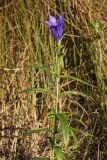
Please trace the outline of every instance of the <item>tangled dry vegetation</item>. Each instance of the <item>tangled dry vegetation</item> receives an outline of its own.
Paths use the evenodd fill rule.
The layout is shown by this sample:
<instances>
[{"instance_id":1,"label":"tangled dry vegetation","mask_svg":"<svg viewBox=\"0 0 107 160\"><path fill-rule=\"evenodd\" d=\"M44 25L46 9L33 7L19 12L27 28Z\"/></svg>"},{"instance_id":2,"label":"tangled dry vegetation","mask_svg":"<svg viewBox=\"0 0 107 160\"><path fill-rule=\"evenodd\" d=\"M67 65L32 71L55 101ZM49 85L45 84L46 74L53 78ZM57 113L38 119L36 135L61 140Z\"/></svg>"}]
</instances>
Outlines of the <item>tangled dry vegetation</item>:
<instances>
[{"instance_id":1,"label":"tangled dry vegetation","mask_svg":"<svg viewBox=\"0 0 107 160\"><path fill-rule=\"evenodd\" d=\"M72 114L68 117L70 126L77 128L78 132L75 133L79 144L81 144L76 149L72 149L73 141L72 137L68 149L63 151L67 154L67 159L84 160L107 160L107 1L103 0L73 0L69 1L65 0L44 0L46 1L40 0L6 0L4 1L0 1L0 160L29 160L35 156L49 156L51 151L47 140L45 139L46 133L34 134L30 137L26 137L22 134L31 129L45 127L49 127L50 123L47 117L48 112L53 103L48 95L43 93L42 91L36 92L31 88L42 88L49 89L54 86L50 75L43 68L44 66L49 68L52 63L52 55L50 55L50 51L52 48L52 38L50 33L46 26L45 21L49 15L58 15L63 12L65 21L64 34L62 41L63 48L62 49L64 65L61 72L62 75L66 76L66 79L61 80L60 85L61 91L72 90L81 92L81 95L66 95L64 98L60 99L60 106L62 111L70 111ZM81 123L79 124L72 119L78 119L86 124L85 128ZM83 97L82 94L85 94L89 96L91 100Z\"/></svg>"}]
</instances>

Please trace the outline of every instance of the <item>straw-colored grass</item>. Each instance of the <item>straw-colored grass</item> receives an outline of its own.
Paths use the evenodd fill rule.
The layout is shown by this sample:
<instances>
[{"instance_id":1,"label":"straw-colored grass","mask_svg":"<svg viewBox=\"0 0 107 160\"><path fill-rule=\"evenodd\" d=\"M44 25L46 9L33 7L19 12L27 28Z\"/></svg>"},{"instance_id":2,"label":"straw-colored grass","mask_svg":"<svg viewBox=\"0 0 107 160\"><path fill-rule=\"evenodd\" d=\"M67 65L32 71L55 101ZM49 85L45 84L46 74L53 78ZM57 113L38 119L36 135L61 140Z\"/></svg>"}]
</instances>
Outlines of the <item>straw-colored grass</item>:
<instances>
[{"instance_id":1,"label":"straw-colored grass","mask_svg":"<svg viewBox=\"0 0 107 160\"><path fill-rule=\"evenodd\" d=\"M30 130L45 127L51 128L51 122L48 117L49 111L55 107L55 98L51 97L56 93L56 83L54 71L55 67L55 53L57 45L54 41L50 32L45 23L45 21L50 14L57 17L60 13L64 13L64 32L62 40L62 45L61 52L62 58L60 62L60 82L58 83L61 96L58 100L61 112L66 112L68 121L72 131L70 141L66 149L60 134L58 135L56 143L61 145L63 152L66 156L67 159L84 160L103 160L107 158L107 76L107 2L104 0L95 0L91 1L85 0L73 0L69 1L65 0L44 0L27 1L21 0L7 0L3 2L0 0L0 81L0 160L29 160L35 157L49 157L52 153L50 145L46 137L50 136L50 133L46 132L42 132L38 134L34 134L29 137L24 136L24 133Z\"/></svg>"}]
</instances>

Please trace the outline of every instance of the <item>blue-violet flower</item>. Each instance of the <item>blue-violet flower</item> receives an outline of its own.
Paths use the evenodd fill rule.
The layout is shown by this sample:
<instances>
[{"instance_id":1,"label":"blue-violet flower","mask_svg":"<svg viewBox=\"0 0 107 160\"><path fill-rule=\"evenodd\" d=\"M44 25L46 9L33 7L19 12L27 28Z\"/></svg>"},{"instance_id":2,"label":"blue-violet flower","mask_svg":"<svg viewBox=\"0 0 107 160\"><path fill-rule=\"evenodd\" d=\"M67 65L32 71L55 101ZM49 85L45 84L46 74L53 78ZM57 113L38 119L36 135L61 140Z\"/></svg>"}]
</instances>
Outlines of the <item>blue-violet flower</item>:
<instances>
[{"instance_id":1,"label":"blue-violet flower","mask_svg":"<svg viewBox=\"0 0 107 160\"><path fill-rule=\"evenodd\" d=\"M63 14L60 14L57 20L56 19L55 17L51 16L49 16L49 21L46 21L46 23L50 29L53 36L56 40L60 41L62 37L64 25L64 18Z\"/></svg>"}]
</instances>

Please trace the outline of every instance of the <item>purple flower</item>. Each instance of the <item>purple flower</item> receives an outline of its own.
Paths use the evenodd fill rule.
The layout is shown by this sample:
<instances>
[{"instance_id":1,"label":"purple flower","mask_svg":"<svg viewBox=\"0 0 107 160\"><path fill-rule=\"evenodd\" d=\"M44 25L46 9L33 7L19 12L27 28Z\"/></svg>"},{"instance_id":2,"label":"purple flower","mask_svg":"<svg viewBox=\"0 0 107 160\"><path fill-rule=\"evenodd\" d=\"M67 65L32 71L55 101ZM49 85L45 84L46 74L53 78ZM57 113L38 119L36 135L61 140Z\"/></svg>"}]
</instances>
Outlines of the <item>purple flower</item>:
<instances>
[{"instance_id":1,"label":"purple flower","mask_svg":"<svg viewBox=\"0 0 107 160\"><path fill-rule=\"evenodd\" d=\"M60 41L62 37L64 25L64 18L63 14L60 14L57 20L56 19L55 17L51 16L49 16L49 21L46 21L46 23L50 29L53 36L56 40Z\"/></svg>"}]
</instances>

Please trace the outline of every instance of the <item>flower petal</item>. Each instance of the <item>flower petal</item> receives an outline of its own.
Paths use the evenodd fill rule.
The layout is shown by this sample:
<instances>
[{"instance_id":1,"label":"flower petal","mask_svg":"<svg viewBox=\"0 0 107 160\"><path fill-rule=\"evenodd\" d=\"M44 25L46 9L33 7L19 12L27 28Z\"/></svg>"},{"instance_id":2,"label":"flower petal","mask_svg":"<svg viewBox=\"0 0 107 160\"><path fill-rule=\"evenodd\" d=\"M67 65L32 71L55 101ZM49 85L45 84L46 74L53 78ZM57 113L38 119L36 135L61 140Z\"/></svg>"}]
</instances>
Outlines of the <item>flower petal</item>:
<instances>
[{"instance_id":1,"label":"flower petal","mask_svg":"<svg viewBox=\"0 0 107 160\"><path fill-rule=\"evenodd\" d=\"M54 26L50 28L51 30L51 32L54 38L57 39L58 39L58 36L57 27L54 27Z\"/></svg>"},{"instance_id":2,"label":"flower petal","mask_svg":"<svg viewBox=\"0 0 107 160\"><path fill-rule=\"evenodd\" d=\"M49 15L49 20L51 24L51 26L54 25L52 26L57 26L57 22L55 18L56 17L50 16Z\"/></svg>"},{"instance_id":3,"label":"flower petal","mask_svg":"<svg viewBox=\"0 0 107 160\"><path fill-rule=\"evenodd\" d=\"M57 25L59 25L63 23L64 23L64 15L62 14L60 14L58 20L57 21Z\"/></svg>"},{"instance_id":4,"label":"flower petal","mask_svg":"<svg viewBox=\"0 0 107 160\"><path fill-rule=\"evenodd\" d=\"M45 21L45 23L48 25L49 29L52 25L53 24L49 21Z\"/></svg>"},{"instance_id":5,"label":"flower petal","mask_svg":"<svg viewBox=\"0 0 107 160\"><path fill-rule=\"evenodd\" d=\"M64 25L62 24L58 26L57 29L58 34L57 39L60 40L61 40L63 32L63 29Z\"/></svg>"}]
</instances>

